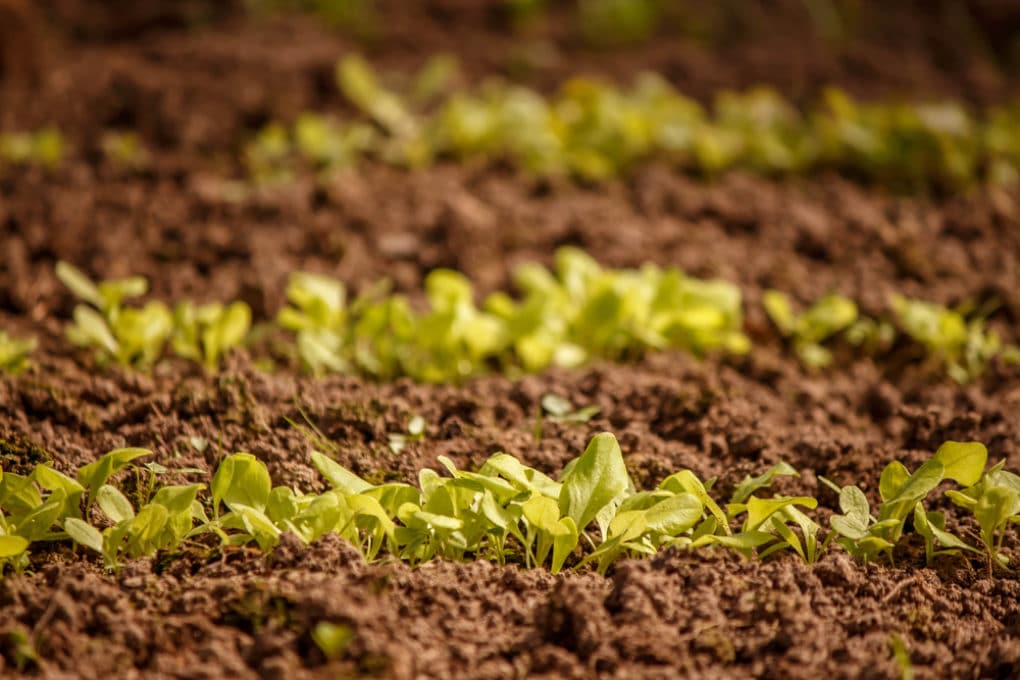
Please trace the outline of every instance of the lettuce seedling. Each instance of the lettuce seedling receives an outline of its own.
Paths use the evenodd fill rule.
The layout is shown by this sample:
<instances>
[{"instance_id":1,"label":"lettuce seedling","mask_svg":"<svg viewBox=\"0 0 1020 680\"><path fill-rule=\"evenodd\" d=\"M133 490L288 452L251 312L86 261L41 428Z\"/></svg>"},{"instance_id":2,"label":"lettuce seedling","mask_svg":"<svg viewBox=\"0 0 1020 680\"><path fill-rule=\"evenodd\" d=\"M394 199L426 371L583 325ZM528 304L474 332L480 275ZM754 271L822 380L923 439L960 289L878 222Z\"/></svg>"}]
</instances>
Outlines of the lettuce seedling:
<instances>
[{"instance_id":1,"label":"lettuce seedling","mask_svg":"<svg viewBox=\"0 0 1020 680\"><path fill-rule=\"evenodd\" d=\"M425 436L426 421L420 416L414 415L408 421L405 433L389 433L387 436L387 442L390 449L394 454L398 454L405 448L408 443L422 441Z\"/></svg>"},{"instance_id":2,"label":"lettuce seedling","mask_svg":"<svg viewBox=\"0 0 1020 680\"><path fill-rule=\"evenodd\" d=\"M73 311L74 323L67 330L68 337L74 344L94 349L99 360L103 362L111 360L122 365L134 365L145 368L150 366L161 356L163 348L173 329L173 318L168 308L160 302L153 301L140 308L124 307L121 303L126 299L144 295L148 289L148 282L142 277L110 280L95 284L82 272L68 263L61 261L56 265L56 275L77 297L87 303L77 305Z\"/></svg>"},{"instance_id":3,"label":"lettuce seedling","mask_svg":"<svg viewBox=\"0 0 1020 680\"><path fill-rule=\"evenodd\" d=\"M219 303L196 305L189 302L180 303L174 311L175 329L172 344L174 351L180 356L197 361L201 361L208 371L215 371L223 355L230 350L240 346L244 341L251 326L251 310L245 302L236 301L225 306Z\"/></svg>"},{"instance_id":4,"label":"lettuce seedling","mask_svg":"<svg viewBox=\"0 0 1020 680\"><path fill-rule=\"evenodd\" d=\"M581 424L586 423L600 412L600 408L593 405L586 406L576 409L565 399L554 394L546 394L541 401L541 406L548 419L554 422L574 423Z\"/></svg>"},{"instance_id":5,"label":"lettuce seedling","mask_svg":"<svg viewBox=\"0 0 1020 680\"><path fill-rule=\"evenodd\" d=\"M1003 568L1009 567L1008 559L1001 551L1005 526L1010 523L1020 523L1020 477L1003 469L1004 460L990 468L974 485L959 491L947 491L947 495L957 505L972 511L980 529L980 537L989 559L989 565L996 564Z\"/></svg>"},{"instance_id":6,"label":"lettuce seedling","mask_svg":"<svg viewBox=\"0 0 1020 680\"><path fill-rule=\"evenodd\" d=\"M36 349L37 343L35 338L23 339L17 339L8 335L5 331L0 331L0 373L5 373L16 375L25 370L29 365L29 355Z\"/></svg>"},{"instance_id":7,"label":"lettuce seedling","mask_svg":"<svg viewBox=\"0 0 1020 680\"><path fill-rule=\"evenodd\" d=\"M100 146L105 157L121 167L133 169L141 169L147 166L151 159L149 154L138 135L133 132L109 131L104 133L100 141Z\"/></svg>"},{"instance_id":8,"label":"lettuce seedling","mask_svg":"<svg viewBox=\"0 0 1020 680\"><path fill-rule=\"evenodd\" d=\"M325 276L306 272L296 272L291 274L286 293L290 305L280 310L276 319L279 325L297 334L297 350L302 363L314 374L319 375L327 371L338 372L348 372L351 368L349 356L348 313L346 302L346 289L342 282Z\"/></svg>"},{"instance_id":9,"label":"lettuce seedling","mask_svg":"<svg viewBox=\"0 0 1020 680\"><path fill-rule=\"evenodd\" d=\"M329 661L336 660L343 653L353 640L354 632L351 628L345 625L340 625L325 621L321 621L315 625L311 632L312 639Z\"/></svg>"},{"instance_id":10,"label":"lettuce seedling","mask_svg":"<svg viewBox=\"0 0 1020 680\"><path fill-rule=\"evenodd\" d=\"M578 19L582 36L589 44L605 47L639 43L648 39L653 33L657 25L657 15L658 3L653 0L582 0L578 9Z\"/></svg>"},{"instance_id":11,"label":"lettuce seedling","mask_svg":"<svg viewBox=\"0 0 1020 680\"><path fill-rule=\"evenodd\" d=\"M887 465L880 478L879 491L883 503L876 518L871 515L870 507L864 493L856 486L839 487L823 478L824 483L839 493L842 515L833 515L830 519L831 528L839 535L838 542L855 557L868 561L883 553L891 560L893 549L902 536L907 518L923 512L921 534L927 533L944 546L951 549L958 548L957 541L944 535L937 516L924 512L923 501L945 478L966 486L975 485L981 477L987 460L987 450L979 443L962 443L950 441L943 444L933 456L911 474L901 462L893 461Z\"/></svg>"},{"instance_id":12,"label":"lettuce seedling","mask_svg":"<svg viewBox=\"0 0 1020 680\"><path fill-rule=\"evenodd\" d=\"M899 325L904 332L927 349L934 359L945 364L951 378L962 384L969 382L982 373L991 359L1002 351L1003 347L997 334L993 331L985 331L985 319L980 316L967 321L961 313L936 304L917 300L911 300L895 294L890 301Z\"/></svg>"},{"instance_id":13,"label":"lettuce seedling","mask_svg":"<svg viewBox=\"0 0 1020 680\"><path fill-rule=\"evenodd\" d=\"M59 164L63 157L65 142L59 131L53 128L46 128L32 133L12 133L0 134L0 162L7 162L17 164L36 164L48 167L54 167Z\"/></svg>"},{"instance_id":14,"label":"lettuce seedling","mask_svg":"<svg viewBox=\"0 0 1020 680\"><path fill-rule=\"evenodd\" d=\"M852 326L858 318L857 304L847 298L836 294L827 295L818 300L807 310L800 314L795 313L788 296L776 290L767 290L763 296L763 303L766 311L782 335L792 341L795 352L804 364L810 368L821 368L832 363L832 353L820 343Z\"/></svg>"}]
</instances>

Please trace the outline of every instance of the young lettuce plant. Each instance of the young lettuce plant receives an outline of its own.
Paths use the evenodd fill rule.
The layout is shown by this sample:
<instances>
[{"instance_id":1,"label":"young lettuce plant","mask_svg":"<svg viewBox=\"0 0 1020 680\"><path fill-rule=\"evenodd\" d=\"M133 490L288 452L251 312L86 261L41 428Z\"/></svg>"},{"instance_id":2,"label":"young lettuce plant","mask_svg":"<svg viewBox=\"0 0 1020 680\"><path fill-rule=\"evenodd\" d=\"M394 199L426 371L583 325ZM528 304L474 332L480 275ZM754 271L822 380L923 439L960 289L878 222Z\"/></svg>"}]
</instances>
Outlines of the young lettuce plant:
<instances>
[{"instance_id":1,"label":"young lettuce plant","mask_svg":"<svg viewBox=\"0 0 1020 680\"><path fill-rule=\"evenodd\" d=\"M825 547L825 543L819 545L818 536L819 526L796 506L814 509L818 502L812 497L775 496L771 498L759 498L755 493L770 486L775 478L782 476L798 476L797 470L782 461L757 477L746 477L735 489L728 505L725 517L727 523L745 513L746 517L738 533L705 533L692 542L692 548L707 545L720 545L738 551L749 559L755 552L760 560L776 552L790 548L806 563L816 563ZM793 529L799 529L799 536Z\"/></svg>"},{"instance_id":2,"label":"young lettuce plant","mask_svg":"<svg viewBox=\"0 0 1020 680\"><path fill-rule=\"evenodd\" d=\"M1008 570L1009 562L1007 556L1002 553L1002 546L1006 525L1020 523L1020 477L1003 469L1004 460L986 471L979 481L965 489L947 491L947 495L957 505L972 511L980 529L980 537L985 549L989 562L989 570L993 564Z\"/></svg>"},{"instance_id":3,"label":"young lettuce plant","mask_svg":"<svg viewBox=\"0 0 1020 680\"><path fill-rule=\"evenodd\" d=\"M23 339L15 338L0 330L0 373L16 375L24 371L30 365L29 356L35 349L37 345L35 338Z\"/></svg>"},{"instance_id":4,"label":"young lettuce plant","mask_svg":"<svg viewBox=\"0 0 1020 680\"><path fill-rule=\"evenodd\" d=\"M286 293L290 305L280 310L276 322L282 327L296 333L297 352L303 365L316 375L320 375L328 371L340 373L350 372L352 368L349 356L348 321L349 315L346 303L346 289L342 282L322 275L305 272L291 273Z\"/></svg>"},{"instance_id":5,"label":"young lettuce plant","mask_svg":"<svg viewBox=\"0 0 1020 680\"><path fill-rule=\"evenodd\" d=\"M201 305L185 302L178 305L174 311L175 329L172 344L174 351L182 357L202 362L207 371L216 371L222 356L232 349L240 346L247 336L251 323L251 310L245 302L236 301L225 306L218 303Z\"/></svg>"},{"instance_id":6,"label":"young lettuce plant","mask_svg":"<svg viewBox=\"0 0 1020 680\"><path fill-rule=\"evenodd\" d=\"M981 478L987 459L987 450L981 443L963 443L950 441L943 444L932 457L911 474L899 460L889 463L883 471L879 485L879 493L882 500L877 519L872 515L866 496L857 486L839 487L823 477L822 482L839 493L842 514L830 517L830 525L839 537L837 541L852 555L865 561L873 560L882 553L892 562L892 552L904 533L906 520L910 517L921 518L921 535L933 541L926 551L929 556L934 557L934 541L949 550L965 549L962 541L944 530L944 520L936 513L926 513L923 504L928 495L944 480L952 480L964 486L973 486Z\"/></svg>"},{"instance_id":7,"label":"young lettuce plant","mask_svg":"<svg viewBox=\"0 0 1020 680\"><path fill-rule=\"evenodd\" d=\"M857 321L858 313L856 304L847 298L836 294L826 295L814 303L811 307L801 314L796 314L788 296L776 290L767 290L763 296L763 303L766 311L782 335L792 341L795 352L804 364L810 368L820 368L831 364L833 358L830 351L822 346L822 342L849 328Z\"/></svg>"},{"instance_id":8,"label":"young lettuce plant","mask_svg":"<svg viewBox=\"0 0 1020 680\"><path fill-rule=\"evenodd\" d=\"M951 378L962 384L969 382L982 373L991 359L1003 350L1002 344L996 332L984 330L985 320L981 315L967 322L962 313L933 303L909 299L895 294L891 300L891 306L903 331L926 348L934 360L945 364Z\"/></svg>"},{"instance_id":9,"label":"young lettuce plant","mask_svg":"<svg viewBox=\"0 0 1020 680\"><path fill-rule=\"evenodd\" d=\"M65 142L59 131L53 128L45 128L34 132L10 133L0 133L0 162L7 162L24 165L34 164L52 168L58 165L63 158Z\"/></svg>"},{"instance_id":10,"label":"young lettuce plant","mask_svg":"<svg viewBox=\"0 0 1020 680\"><path fill-rule=\"evenodd\" d=\"M110 280L95 284L82 272L68 263L61 261L56 265L56 275L84 304L77 305L73 311L74 322L67 330L68 338L76 345L94 349L100 362L112 361L125 366L149 367L161 356L165 344L173 330L173 315L162 302L153 301L140 308L125 307L121 304L126 299L144 295L148 290L148 282L141 277Z\"/></svg>"}]
</instances>

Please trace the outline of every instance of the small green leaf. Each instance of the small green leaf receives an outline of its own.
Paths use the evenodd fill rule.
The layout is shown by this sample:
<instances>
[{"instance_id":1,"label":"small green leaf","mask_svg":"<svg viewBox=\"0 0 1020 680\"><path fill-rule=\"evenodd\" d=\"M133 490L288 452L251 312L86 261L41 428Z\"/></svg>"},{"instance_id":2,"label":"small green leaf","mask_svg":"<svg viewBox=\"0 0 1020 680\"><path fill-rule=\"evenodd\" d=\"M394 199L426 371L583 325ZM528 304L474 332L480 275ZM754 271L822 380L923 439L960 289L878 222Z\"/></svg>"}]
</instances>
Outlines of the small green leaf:
<instances>
[{"instance_id":1,"label":"small green leaf","mask_svg":"<svg viewBox=\"0 0 1020 680\"><path fill-rule=\"evenodd\" d=\"M372 488L372 485L362 479L319 451L312 451L311 456L313 463L322 476L337 490L349 494L361 493Z\"/></svg>"},{"instance_id":2,"label":"small green leaf","mask_svg":"<svg viewBox=\"0 0 1020 680\"><path fill-rule=\"evenodd\" d=\"M978 442L972 442L964 443L952 441L947 441L941 445L935 454L934 459L939 461L944 467L944 474L945 478L954 480L964 486L972 486L980 480L986 466L988 454L986 447Z\"/></svg>"},{"instance_id":3,"label":"small green leaf","mask_svg":"<svg viewBox=\"0 0 1020 680\"><path fill-rule=\"evenodd\" d=\"M909 478L910 474L906 467L900 461L891 461L884 469L881 475L879 488L880 496L883 501L888 501L894 497Z\"/></svg>"},{"instance_id":4,"label":"small green leaf","mask_svg":"<svg viewBox=\"0 0 1020 680\"><path fill-rule=\"evenodd\" d=\"M87 547L100 554L104 554L104 544L103 537L99 530L85 522L76 518L67 518L64 522L63 527L65 532L78 544Z\"/></svg>"},{"instance_id":5,"label":"small green leaf","mask_svg":"<svg viewBox=\"0 0 1020 680\"><path fill-rule=\"evenodd\" d=\"M596 435L591 441L585 451L562 481L563 485L559 501L560 515L572 518L578 528L583 530L595 517L599 511L622 496L631 485L619 445L614 435L607 432Z\"/></svg>"},{"instance_id":6,"label":"small green leaf","mask_svg":"<svg viewBox=\"0 0 1020 680\"><path fill-rule=\"evenodd\" d=\"M7 559L19 556L27 550L29 546L29 542L26 538L15 535L0 535L0 559Z\"/></svg>"},{"instance_id":7,"label":"small green leaf","mask_svg":"<svg viewBox=\"0 0 1020 680\"><path fill-rule=\"evenodd\" d=\"M791 466L784 462L780 462L772 467L764 473L756 477L746 476L733 492L730 502L737 504L744 503L748 497L756 491L768 487L775 478L781 476L798 476L798 472Z\"/></svg>"},{"instance_id":8,"label":"small green leaf","mask_svg":"<svg viewBox=\"0 0 1020 680\"><path fill-rule=\"evenodd\" d=\"M131 503L119 490L112 486L108 485L103 485L98 490L96 496L96 503L107 517L115 523L119 523L123 521L133 519L135 515L135 513Z\"/></svg>"},{"instance_id":9,"label":"small green leaf","mask_svg":"<svg viewBox=\"0 0 1020 680\"><path fill-rule=\"evenodd\" d=\"M260 513L265 510L271 490L271 481L266 465L249 453L236 453L224 459L218 467L213 477L211 489L214 507L217 508L222 501L230 510L235 510L235 505L241 505L254 509Z\"/></svg>"},{"instance_id":10,"label":"small green leaf","mask_svg":"<svg viewBox=\"0 0 1020 680\"><path fill-rule=\"evenodd\" d=\"M354 639L354 631L348 626L335 624L325 621L321 621L315 625L311 633L312 639L328 660L337 660Z\"/></svg>"},{"instance_id":11,"label":"small green leaf","mask_svg":"<svg viewBox=\"0 0 1020 680\"><path fill-rule=\"evenodd\" d=\"M64 261L58 261L55 271L57 277L78 298L93 305L98 308L102 309L104 305L104 299L96 285L79 269Z\"/></svg>"}]
</instances>

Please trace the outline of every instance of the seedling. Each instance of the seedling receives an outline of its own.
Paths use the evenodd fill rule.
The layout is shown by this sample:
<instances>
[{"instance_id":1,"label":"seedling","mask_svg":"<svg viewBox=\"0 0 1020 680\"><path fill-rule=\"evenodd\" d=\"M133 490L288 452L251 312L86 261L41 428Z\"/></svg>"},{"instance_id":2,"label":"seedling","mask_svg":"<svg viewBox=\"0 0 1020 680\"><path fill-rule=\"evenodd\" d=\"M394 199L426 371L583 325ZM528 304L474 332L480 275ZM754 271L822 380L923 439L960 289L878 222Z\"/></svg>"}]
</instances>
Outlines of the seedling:
<instances>
[{"instance_id":1,"label":"seedling","mask_svg":"<svg viewBox=\"0 0 1020 680\"><path fill-rule=\"evenodd\" d=\"M1001 551L1006 525L1012 523L1020 523L1020 477L1003 469L1005 461L1001 461L986 472L975 484L959 491L946 491L948 495L954 503L973 512L980 528L980 537L989 560L989 570L994 564L1006 570L1009 565L1008 559Z\"/></svg>"},{"instance_id":2,"label":"seedling","mask_svg":"<svg viewBox=\"0 0 1020 680\"><path fill-rule=\"evenodd\" d=\"M394 454L398 454L405 448L408 443L422 441L425 437L426 421L420 416L414 415L408 421L405 433L390 433L387 435L388 445L390 449Z\"/></svg>"},{"instance_id":3,"label":"seedling","mask_svg":"<svg viewBox=\"0 0 1020 680\"><path fill-rule=\"evenodd\" d=\"M808 564L817 561L833 538L862 560L891 554L912 516L915 531L924 538L928 560L940 555L979 551L946 531L944 515L924 510L923 501L946 478L966 487L949 493L954 502L974 511L991 564L1007 565L1001 550L1006 525L1020 521L1020 478L996 465L983 474L987 453L981 444L948 442L911 475L901 463L890 463L878 484L883 502L875 518L858 486L832 487L839 491L842 514L831 516L832 533L822 542L819 527L807 513L818 503L808 496L760 496L777 477L797 474L783 462L755 477L748 476L736 488L725 512L710 496L713 480L704 482L687 469L667 477L652 491L636 490L615 437L605 432L594 437L581 456L567 463L558 481L503 453L493 454L477 472L460 470L447 458L438 459L448 475L421 469L417 486L400 483L371 484L316 450L310 461L332 488L318 495L273 485L266 465L247 452L224 457L209 484L157 485L149 497L134 503L112 483L116 474L150 453L143 449L119 449L78 470L74 479L40 464L28 476L0 472L0 561L21 569L28 565L28 552L36 542L69 540L101 556L109 569L118 570L125 560L179 549L187 540L210 532L226 545L254 544L271 551L286 530L308 543L334 532L349 542L369 561L389 554L414 564L440 557L453 560L484 559L553 570L591 565L603 575L621 558L654 554L667 546L691 550L712 546L760 559L788 549ZM327 655L342 648L343 631L323 627L318 641ZM163 479L163 466L149 465L153 480ZM740 520L739 531L729 525Z\"/></svg>"},{"instance_id":4,"label":"seedling","mask_svg":"<svg viewBox=\"0 0 1020 680\"><path fill-rule=\"evenodd\" d=\"M586 406L576 409L565 399L554 394L546 394L541 401L541 406L547 415L548 419L555 422L574 423L581 424L586 423L600 412L600 408L593 405Z\"/></svg>"},{"instance_id":5,"label":"seedling","mask_svg":"<svg viewBox=\"0 0 1020 680\"><path fill-rule=\"evenodd\" d=\"M353 640L354 634L350 627L323 621L316 624L311 633L312 639L329 661L335 660L340 657Z\"/></svg>"},{"instance_id":6,"label":"seedling","mask_svg":"<svg viewBox=\"0 0 1020 680\"><path fill-rule=\"evenodd\" d=\"M12 133L0 134L0 162L7 162L17 164L35 164L49 167L53 167L59 164L63 157L64 151L64 141L62 135L55 128L46 128L32 133Z\"/></svg>"},{"instance_id":7,"label":"seedling","mask_svg":"<svg viewBox=\"0 0 1020 680\"><path fill-rule=\"evenodd\" d=\"M162 303L153 301L140 308L124 307L122 301L143 295L148 291L148 282L142 277L110 280L95 284L82 272L68 263L61 261L56 266L57 277L84 303L76 306L73 313L74 323L67 330L68 337L74 344L95 350L99 362L113 361L122 365L134 365L144 368L151 366L161 355L165 344L173 329L173 318L168 308Z\"/></svg>"},{"instance_id":8,"label":"seedling","mask_svg":"<svg viewBox=\"0 0 1020 680\"><path fill-rule=\"evenodd\" d=\"M784 337L791 339L795 351L803 363L810 368L821 368L832 363L832 354L828 349L822 346L822 342L852 326L858 318L857 306L853 301L836 294L830 294L818 300L807 310L799 315L795 313L788 296L778 291L770 290L763 294L763 303L768 314Z\"/></svg>"},{"instance_id":9,"label":"seedling","mask_svg":"<svg viewBox=\"0 0 1020 680\"><path fill-rule=\"evenodd\" d=\"M839 487L828 480L822 479L825 484L839 493L842 515L833 515L830 519L831 528L841 537L836 540L851 554L867 562L884 553L891 562L893 549L902 536L908 517L920 518L922 536L927 536L949 549L959 549L962 542L944 531L944 523L937 515L924 511L923 501L945 478L966 486L975 485L981 477L987 458L987 450L980 443L962 443L949 441L942 445L934 456L912 473L900 462L894 461L887 465L881 476L879 490L883 502L876 518L871 515L870 506L863 492L856 486ZM926 552L930 558L934 556L934 544L930 544Z\"/></svg>"},{"instance_id":10,"label":"seedling","mask_svg":"<svg viewBox=\"0 0 1020 680\"><path fill-rule=\"evenodd\" d=\"M13 338L4 331L0 331L0 373L5 373L16 375L22 372L30 365L29 356L36 348L37 344L35 338L23 339Z\"/></svg>"},{"instance_id":11,"label":"seedling","mask_svg":"<svg viewBox=\"0 0 1020 680\"><path fill-rule=\"evenodd\" d=\"M174 351L182 357L202 362L208 371L215 371L219 364L221 357L230 350L240 346L244 341L251 326L251 310L246 303L238 301L225 306L218 303L197 305L187 302L179 304L174 311L175 330L172 343Z\"/></svg>"},{"instance_id":12,"label":"seedling","mask_svg":"<svg viewBox=\"0 0 1020 680\"><path fill-rule=\"evenodd\" d=\"M943 306L918 300L911 300L895 294L890 302L903 331L926 348L934 360L945 364L950 376L959 383L967 383L983 372L989 361L1003 350L1002 344L997 334L984 328L985 320L982 314L968 321L961 312L949 309Z\"/></svg>"},{"instance_id":13,"label":"seedling","mask_svg":"<svg viewBox=\"0 0 1020 680\"><path fill-rule=\"evenodd\" d=\"M148 165L151 159L148 152L137 134L133 132L108 131L102 135L100 145L104 155L116 164L122 167L132 169L141 169Z\"/></svg>"}]
</instances>

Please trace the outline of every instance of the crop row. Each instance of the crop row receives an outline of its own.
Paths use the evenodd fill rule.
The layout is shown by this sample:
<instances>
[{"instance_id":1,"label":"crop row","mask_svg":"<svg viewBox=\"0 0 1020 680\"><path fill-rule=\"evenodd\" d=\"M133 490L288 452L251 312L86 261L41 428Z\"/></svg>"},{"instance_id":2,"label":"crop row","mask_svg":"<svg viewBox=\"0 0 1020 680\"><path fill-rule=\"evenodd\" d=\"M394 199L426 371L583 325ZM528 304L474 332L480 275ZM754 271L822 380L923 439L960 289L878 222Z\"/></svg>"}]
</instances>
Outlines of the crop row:
<instances>
[{"instance_id":1,"label":"crop row","mask_svg":"<svg viewBox=\"0 0 1020 680\"><path fill-rule=\"evenodd\" d=\"M676 91L665 79L649 72L639 76L629 88L576 77L548 97L522 86L493 78L468 88L458 88L457 63L448 56L433 57L414 78L380 77L364 59L352 55L338 62L335 79L356 113L353 117L307 112L291 124L270 123L244 148L243 157L250 180L257 185L287 181L302 167L328 175L368 157L415 169L443 159L505 159L535 176L570 175L593 182L620 175L643 161L656 160L708 178L730 169L743 169L774 176L835 171L897 190L961 190L982 182L1014 186L1020 178L1020 106L995 107L977 115L958 102L918 104L857 102L840 90L828 89L818 104L802 112L771 89L760 87L743 92L720 92L710 109ZM65 144L56 130L46 129L36 133L0 134L0 162L57 164ZM101 149L109 160L129 168L145 165L146 151L134 134L110 132L101 139Z\"/></svg>"},{"instance_id":2,"label":"crop row","mask_svg":"<svg viewBox=\"0 0 1020 680\"><path fill-rule=\"evenodd\" d=\"M250 174L259 182L287 179L298 162L329 172L367 156L407 167L420 167L442 158L509 159L525 171L539 175L570 174L592 182L621 174L640 162L653 159L708 177L736 167L774 176L836 171L900 190L963 189L983 180L998 184L1015 184L1020 177L1020 108L999 107L977 117L957 102L921 104L859 103L838 89L828 89L819 104L802 113L773 90L760 86L743 93L721 92L710 109L676 91L665 79L650 73L641 74L629 88L590 79L574 77L550 97L505 81L489 80L471 88L455 89L456 62L443 55L428 62L414 79L393 79L388 87L364 59L351 55L337 63L338 86L360 115L352 121L308 112L290 126L277 123L266 126L247 150Z\"/></svg>"},{"instance_id":3,"label":"crop row","mask_svg":"<svg viewBox=\"0 0 1020 680\"><path fill-rule=\"evenodd\" d=\"M113 450L69 477L42 463L26 475L0 472L0 560L19 570L29 566L29 550L37 543L69 540L101 555L107 567L116 570L125 560L188 548L208 550L217 543L228 546L252 544L271 551L283 532L291 532L307 544L333 531L354 545L367 561L387 555L416 564L435 558L455 560L481 559L553 570L591 565L602 574L619 558L650 555L669 547L690 550L715 546L760 559L785 550L812 564L834 541L860 560L892 560L894 551L910 529L923 540L927 562L940 555L969 554L987 559L988 569L1010 566L1001 548L1008 524L1020 522L1020 478L997 464L987 469L987 451L981 443L947 442L913 473L897 460L885 467L878 484L882 504L873 511L860 487L823 482L838 495L841 513L831 515L827 531L806 513L819 505L813 496L760 495L778 477L799 474L783 462L758 476L744 478L723 508L710 495L715 480L702 481L688 469L669 475L653 490L637 491L613 434L596 434L582 455L567 464L557 481L504 452L491 456L477 472L460 471L447 458L439 457L447 475L426 468L419 472L417 487L402 483L370 484L319 451L311 452L311 461L332 488L320 495L272 485L266 466L250 453L237 453L223 458L208 484L161 485L156 479L172 473L155 463L135 465L151 451L134 448ZM948 530L943 513L925 509L931 493L946 479L964 487L944 492L951 502L971 513L979 529L970 542ZM110 480L128 467L135 468L134 502Z\"/></svg>"},{"instance_id":4,"label":"crop row","mask_svg":"<svg viewBox=\"0 0 1020 680\"><path fill-rule=\"evenodd\" d=\"M288 303L261 332L275 326L294 338L276 353L300 362L311 374L355 373L382 379L408 376L423 382L454 382L492 370L513 374L538 371L550 366L577 367L593 359L628 360L656 350L682 349L700 356L714 352L741 355L752 349L744 330L742 297L739 288L726 281L691 278L676 268L605 269L584 252L570 247L557 250L553 271L533 262L521 265L514 274L517 299L502 291L491 294L478 306L470 280L453 270L435 269L425 278L423 310L413 306L407 297L390 292L386 281L372 285L350 300L343 282L306 271L292 274L287 290ZM805 365L815 370L832 362L832 345L875 356L902 345L962 383L978 376L993 359L1016 362L1020 351L986 328L984 313L971 314L923 301L892 296L886 319L862 316L853 300L834 294L822 297L807 309L798 312L785 294L768 290L762 300L777 329ZM201 363L209 372L217 369L225 353L253 340L251 311L244 302L201 304L182 302L172 309L157 299L133 305L127 302L148 292L148 282L141 276L95 283L73 266L61 261L55 273L80 300L66 333L71 342L92 352L100 365L116 363L146 370L165 356L168 344L176 356ZM35 341L15 339L0 331L0 370L17 373L26 367Z\"/></svg>"}]
</instances>

